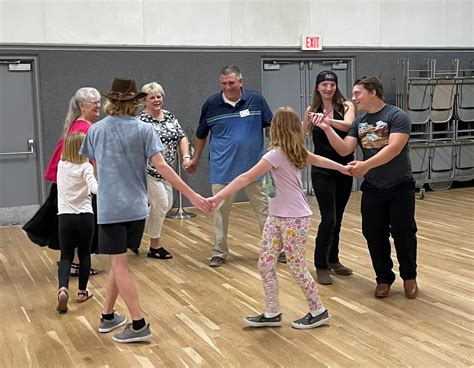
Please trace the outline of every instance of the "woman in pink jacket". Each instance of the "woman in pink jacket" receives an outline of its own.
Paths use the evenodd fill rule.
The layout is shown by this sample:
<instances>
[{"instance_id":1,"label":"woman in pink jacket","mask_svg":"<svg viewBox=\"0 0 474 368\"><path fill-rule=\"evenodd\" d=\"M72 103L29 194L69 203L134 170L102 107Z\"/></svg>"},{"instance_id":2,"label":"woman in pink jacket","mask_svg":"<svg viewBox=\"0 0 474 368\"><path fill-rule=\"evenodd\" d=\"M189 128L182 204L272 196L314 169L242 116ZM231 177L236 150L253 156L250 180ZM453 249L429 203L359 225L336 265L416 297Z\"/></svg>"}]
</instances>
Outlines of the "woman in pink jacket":
<instances>
[{"instance_id":1,"label":"woman in pink jacket","mask_svg":"<svg viewBox=\"0 0 474 368\"><path fill-rule=\"evenodd\" d=\"M70 100L68 109L65 120L62 134L45 171L44 178L52 183L49 195L45 202L31 220L26 223L23 228L27 234L31 241L41 246L47 246L52 249L60 250L58 235L58 222L57 215L58 211L57 196L57 172L58 166L64 146L64 140L67 134L74 132L86 133L90 127L100 116L100 94L97 89L89 87L84 87L77 90L73 97ZM77 254L71 266L71 276L77 276L79 269ZM97 247L97 236L95 232L91 251L94 252ZM91 267L91 275L93 275L99 272ZM95 208L95 197L93 197L93 205Z\"/></svg>"}]
</instances>

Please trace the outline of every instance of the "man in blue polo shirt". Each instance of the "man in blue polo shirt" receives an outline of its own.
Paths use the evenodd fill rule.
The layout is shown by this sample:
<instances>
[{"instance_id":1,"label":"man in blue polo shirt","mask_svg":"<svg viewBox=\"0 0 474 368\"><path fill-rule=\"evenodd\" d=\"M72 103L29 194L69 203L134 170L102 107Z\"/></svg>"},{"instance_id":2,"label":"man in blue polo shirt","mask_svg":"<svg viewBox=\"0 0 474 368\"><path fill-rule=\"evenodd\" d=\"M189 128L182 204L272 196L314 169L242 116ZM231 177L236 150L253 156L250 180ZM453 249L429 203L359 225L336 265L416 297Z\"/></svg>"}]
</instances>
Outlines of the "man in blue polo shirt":
<instances>
[{"instance_id":1,"label":"man in blue polo shirt","mask_svg":"<svg viewBox=\"0 0 474 368\"><path fill-rule=\"evenodd\" d=\"M240 174L248 170L260 160L264 151L264 128L269 127L272 119L272 113L263 96L257 91L243 89L243 79L240 70L235 66L226 66L220 72L219 80L222 91L208 98L202 108L199 124L196 133L195 152L190 164L186 171L191 174L196 171L207 137L210 131L210 180L213 196ZM214 230L215 236L212 254L209 264L212 268L222 266L228 254L227 236L230 213L235 196L230 196L223 201L220 206L214 213ZM266 195L263 190L261 181L257 181L244 188L262 231L268 212Z\"/></svg>"}]
</instances>

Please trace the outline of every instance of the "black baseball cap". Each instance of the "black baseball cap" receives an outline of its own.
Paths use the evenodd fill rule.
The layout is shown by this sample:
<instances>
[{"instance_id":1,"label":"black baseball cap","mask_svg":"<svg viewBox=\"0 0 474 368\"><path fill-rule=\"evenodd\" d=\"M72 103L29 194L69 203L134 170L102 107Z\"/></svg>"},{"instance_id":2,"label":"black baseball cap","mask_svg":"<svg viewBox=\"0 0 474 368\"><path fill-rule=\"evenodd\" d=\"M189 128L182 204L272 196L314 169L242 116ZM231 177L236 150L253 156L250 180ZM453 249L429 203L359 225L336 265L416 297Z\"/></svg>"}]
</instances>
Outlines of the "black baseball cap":
<instances>
[{"instance_id":1,"label":"black baseball cap","mask_svg":"<svg viewBox=\"0 0 474 368\"><path fill-rule=\"evenodd\" d=\"M316 86L320 83L324 81L334 81L337 87L338 82L338 78L336 74L332 71L328 70L324 71L323 71L318 74L316 80Z\"/></svg>"}]
</instances>

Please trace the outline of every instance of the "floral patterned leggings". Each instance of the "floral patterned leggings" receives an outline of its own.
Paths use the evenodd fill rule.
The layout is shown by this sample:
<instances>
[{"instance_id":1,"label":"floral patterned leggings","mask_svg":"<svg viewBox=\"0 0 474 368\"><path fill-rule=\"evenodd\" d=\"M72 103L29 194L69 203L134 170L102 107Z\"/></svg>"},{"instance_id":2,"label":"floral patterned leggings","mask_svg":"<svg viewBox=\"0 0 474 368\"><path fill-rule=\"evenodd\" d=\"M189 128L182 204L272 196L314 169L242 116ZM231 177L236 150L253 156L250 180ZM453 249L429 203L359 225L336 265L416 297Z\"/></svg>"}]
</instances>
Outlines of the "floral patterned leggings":
<instances>
[{"instance_id":1,"label":"floral patterned leggings","mask_svg":"<svg viewBox=\"0 0 474 368\"><path fill-rule=\"evenodd\" d=\"M318 291L318 287L306 266L305 257L304 252L310 226L311 217L292 218L288 218L272 216L268 216L263 232L258 266L260 274L262 278L267 307L266 312L271 313L280 313L278 294L278 283L276 271L276 264L279 253L284 250L288 261L290 272L297 282L304 294L309 305L309 310L314 311L324 309Z\"/></svg>"}]
</instances>

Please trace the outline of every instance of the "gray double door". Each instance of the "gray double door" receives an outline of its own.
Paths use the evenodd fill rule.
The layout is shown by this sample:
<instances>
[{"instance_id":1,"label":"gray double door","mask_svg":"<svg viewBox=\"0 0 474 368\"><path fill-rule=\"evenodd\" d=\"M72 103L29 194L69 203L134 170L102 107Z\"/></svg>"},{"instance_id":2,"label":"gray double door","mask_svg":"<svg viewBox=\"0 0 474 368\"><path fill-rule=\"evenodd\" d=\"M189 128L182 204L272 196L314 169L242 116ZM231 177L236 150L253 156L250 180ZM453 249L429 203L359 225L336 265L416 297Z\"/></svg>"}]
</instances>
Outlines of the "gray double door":
<instances>
[{"instance_id":1,"label":"gray double door","mask_svg":"<svg viewBox=\"0 0 474 368\"><path fill-rule=\"evenodd\" d=\"M38 208L42 195L40 168L39 141L38 101L36 92L35 67L34 59L4 58L0 57L0 208L0 225L9 225L23 222L30 218Z\"/></svg>"},{"instance_id":2,"label":"gray double door","mask_svg":"<svg viewBox=\"0 0 474 368\"><path fill-rule=\"evenodd\" d=\"M333 60L299 60L277 59L263 59L262 64L263 71L262 76L263 94L273 112L279 107L284 106L290 106L303 118L304 111L311 103L317 75L322 71L327 70L331 70L337 75L339 88L345 97L350 99L352 90L353 72L353 59ZM312 192L310 169L308 166L303 172L303 183L306 193L309 194ZM306 143L309 150L313 151L313 143L309 136Z\"/></svg>"}]
</instances>

